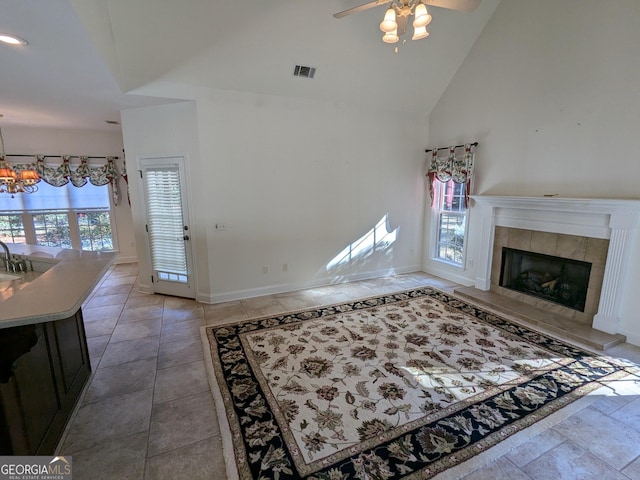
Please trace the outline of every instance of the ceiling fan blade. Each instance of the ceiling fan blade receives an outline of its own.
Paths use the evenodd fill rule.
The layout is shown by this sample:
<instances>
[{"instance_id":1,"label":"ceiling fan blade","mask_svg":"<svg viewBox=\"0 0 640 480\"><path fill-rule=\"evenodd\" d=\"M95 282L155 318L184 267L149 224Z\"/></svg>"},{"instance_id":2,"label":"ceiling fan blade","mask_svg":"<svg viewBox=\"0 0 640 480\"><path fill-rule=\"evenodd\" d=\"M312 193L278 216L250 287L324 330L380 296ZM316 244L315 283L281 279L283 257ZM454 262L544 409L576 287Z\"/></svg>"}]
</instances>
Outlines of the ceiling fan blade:
<instances>
[{"instance_id":1,"label":"ceiling fan blade","mask_svg":"<svg viewBox=\"0 0 640 480\"><path fill-rule=\"evenodd\" d=\"M424 3L428 6L432 6L466 12L473 12L479 5L481 0L425 0Z\"/></svg>"},{"instance_id":2,"label":"ceiling fan blade","mask_svg":"<svg viewBox=\"0 0 640 480\"><path fill-rule=\"evenodd\" d=\"M362 11L381 5L390 3L393 0L374 0L374 1L351 8L341 12L335 13L333 16L336 18L342 18L350 14Z\"/></svg>"}]
</instances>

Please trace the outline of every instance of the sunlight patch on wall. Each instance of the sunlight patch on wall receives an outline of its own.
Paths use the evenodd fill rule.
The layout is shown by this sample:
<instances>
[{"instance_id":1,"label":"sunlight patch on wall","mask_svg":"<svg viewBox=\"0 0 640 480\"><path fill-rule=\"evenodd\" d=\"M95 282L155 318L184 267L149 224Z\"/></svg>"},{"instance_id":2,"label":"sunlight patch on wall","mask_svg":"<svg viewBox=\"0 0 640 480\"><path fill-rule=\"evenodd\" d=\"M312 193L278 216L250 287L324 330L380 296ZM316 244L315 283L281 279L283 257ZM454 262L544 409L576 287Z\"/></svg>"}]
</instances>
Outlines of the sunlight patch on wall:
<instances>
[{"instance_id":1,"label":"sunlight patch on wall","mask_svg":"<svg viewBox=\"0 0 640 480\"><path fill-rule=\"evenodd\" d=\"M373 264L384 259L397 237L398 228L390 230L388 219L388 214L385 214L374 227L357 240L348 245L329 262L326 264L326 270L335 274L341 270L350 267L359 266L369 262Z\"/></svg>"}]
</instances>

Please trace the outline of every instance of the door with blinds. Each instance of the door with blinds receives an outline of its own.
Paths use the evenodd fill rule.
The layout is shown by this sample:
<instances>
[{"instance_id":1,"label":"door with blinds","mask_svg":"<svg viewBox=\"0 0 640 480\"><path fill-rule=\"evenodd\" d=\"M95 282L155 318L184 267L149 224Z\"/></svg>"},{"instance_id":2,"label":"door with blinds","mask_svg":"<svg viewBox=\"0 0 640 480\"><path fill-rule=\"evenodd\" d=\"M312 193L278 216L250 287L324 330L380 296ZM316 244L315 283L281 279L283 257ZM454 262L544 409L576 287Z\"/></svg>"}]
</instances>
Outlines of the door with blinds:
<instances>
[{"instance_id":1,"label":"door with blinds","mask_svg":"<svg viewBox=\"0 0 640 480\"><path fill-rule=\"evenodd\" d=\"M195 290L193 282L188 204L186 194L184 163L184 157L140 158L140 163L146 210L146 229L148 238L154 293L164 294L190 298L195 298Z\"/></svg>"}]
</instances>

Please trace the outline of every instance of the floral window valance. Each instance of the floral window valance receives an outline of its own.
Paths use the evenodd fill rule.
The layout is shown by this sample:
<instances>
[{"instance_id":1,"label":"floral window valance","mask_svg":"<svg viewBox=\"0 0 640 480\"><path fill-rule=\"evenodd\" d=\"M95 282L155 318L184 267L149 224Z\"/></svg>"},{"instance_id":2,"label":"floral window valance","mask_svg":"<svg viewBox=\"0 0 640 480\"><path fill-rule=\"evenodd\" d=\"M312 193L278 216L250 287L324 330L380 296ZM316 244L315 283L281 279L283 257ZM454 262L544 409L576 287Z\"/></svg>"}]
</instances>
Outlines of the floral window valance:
<instances>
[{"instance_id":1,"label":"floral window valance","mask_svg":"<svg viewBox=\"0 0 640 480\"><path fill-rule=\"evenodd\" d=\"M99 166L89 166L87 156L80 156L80 164L74 169L71 168L70 161L71 156L62 156L62 164L55 166L45 164L45 155L35 155L36 162L29 164L16 164L12 165L13 169L18 172L25 169L31 169L36 170L41 179L52 186L61 187L71 182L76 187L81 187L89 183L99 187L107 184L111 184L114 204L118 205L120 201L120 195L119 180L120 174L115 163L116 157L106 157L106 163Z\"/></svg>"},{"instance_id":2,"label":"floral window valance","mask_svg":"<svg viewBox=\"0 0 640 480\"><path fill-rule=\"evenodd\" d=\"M474 149L477 143L469 144L430 150L426 150L431 153L427 174L432 205L434 200L434 182L439 181L445 183L451 180L456 183L466 184L465 193L465 207L468 207L468 199L471 189L471 183L473 171ZM456 150L464 146L464 154L460 156L456 154ZM438 154L438 152L447 149L448 153L446 156Z\"/></svg>"}]
</instances>

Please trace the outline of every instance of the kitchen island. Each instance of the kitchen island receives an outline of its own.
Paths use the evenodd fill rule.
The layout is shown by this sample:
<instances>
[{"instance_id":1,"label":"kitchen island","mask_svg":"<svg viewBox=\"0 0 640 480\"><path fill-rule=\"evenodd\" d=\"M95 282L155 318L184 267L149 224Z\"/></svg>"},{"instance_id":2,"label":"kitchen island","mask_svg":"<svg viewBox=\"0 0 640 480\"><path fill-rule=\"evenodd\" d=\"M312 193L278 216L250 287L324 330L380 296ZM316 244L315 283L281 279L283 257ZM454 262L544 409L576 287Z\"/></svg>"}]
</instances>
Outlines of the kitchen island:
<instances>
[{"instance_id":1,"label":"kitchen island","mask_svg":"<svg viewBox=\"0 0 640 480\"><path fill-rule=\"evenodd\" d=\"M8 244L11 254L17 256L14 263L20 266L15 273L0 271L0 455L49 455L53 453L91 371L81 306L117 257L116 252L89 252L31 245Z\"/></svg>"}]
</instances>

